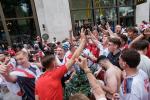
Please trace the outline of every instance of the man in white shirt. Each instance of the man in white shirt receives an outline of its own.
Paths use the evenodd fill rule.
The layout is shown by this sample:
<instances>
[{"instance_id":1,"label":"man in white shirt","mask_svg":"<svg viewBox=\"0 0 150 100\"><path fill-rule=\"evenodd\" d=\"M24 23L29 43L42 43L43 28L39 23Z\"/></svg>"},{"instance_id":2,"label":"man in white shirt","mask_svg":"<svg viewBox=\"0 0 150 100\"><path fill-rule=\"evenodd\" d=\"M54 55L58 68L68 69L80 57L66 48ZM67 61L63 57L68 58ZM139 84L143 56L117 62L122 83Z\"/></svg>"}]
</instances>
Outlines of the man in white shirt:
<instances>
[{"instance_id":1,"label":"man in white shirt","mask_svg":"<svg viewBox=\"0 0 150 100\"><path fill-rule=\"evenodd\" d=\"M21 51L17 53L16 54L16 59L18 64L17 68L16 68L12 71L10 71L9 66L6 65L6 66L2 64L1 66L0 64L0 74L2 74L6 81L10 83L12 83L8 85L10 86L12 91L15 92L13 91L18 92L15 94L19 94L17 95L22 96L22 99L33 100L35 99L34 88L35 88L35 81L41 74L40 70L39 69L36 65L32 64L28 61L28 54L26 52L22 51ZM21 89L21 91L18 90Z\"/></svg>"},{"instance_id":2,"label":"man in white shirt","mask_svg":"<svg viewBox=\"0 0 150 100\"><path fill-rule=\"evenodd\" d=\"M92 40L97 46L100 51L100 55L103 55L107 57L109 53L108 46L109 38L108 40L108 35L104 34L102 38L102 43L97 40L94 36L93 34L90 34Z\"/></svg>"},{"instance_id":3,"label":"man in white shirt","mask_svg":"<svg viewBox=\"0 0 150 100\"><path fill-rule=\"evenodd\" d=\"M139 41L138 41L133 44L133 48L134 48L139 52L140 56L140 63L137 68L140 69L141 69L145 72L146 72L150 80L150 59L146 56L149 45L149 42L146 40L141 40Z\"/></svg>"},{"instance_id":4,"label":"man in white shirt","mask_svg":"<svg viewBox=\"0 0 150 100\"><path fill-rule=\"evenodd\" d=\"M137 67L140 62L140 54L135 50L129 49L124 51L123 51L120 57L119 62L120 65L122 69L124 69L126 74L120 88L120 99L123 100L149 100L148 96L149 94L149 79L147 75L144 71L140 70L137 69Z\"/></svg>"}]
</instances>

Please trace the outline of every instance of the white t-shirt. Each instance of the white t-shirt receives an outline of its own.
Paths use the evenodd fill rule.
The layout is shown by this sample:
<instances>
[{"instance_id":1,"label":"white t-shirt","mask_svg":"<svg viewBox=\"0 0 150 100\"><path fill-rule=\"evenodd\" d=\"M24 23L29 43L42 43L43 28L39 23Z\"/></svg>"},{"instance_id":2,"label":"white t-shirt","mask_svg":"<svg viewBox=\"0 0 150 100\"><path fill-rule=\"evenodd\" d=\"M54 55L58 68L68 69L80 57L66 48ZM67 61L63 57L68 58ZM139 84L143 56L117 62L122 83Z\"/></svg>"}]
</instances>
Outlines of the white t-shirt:
<instances>
[{"instance_id":1,"label":"white t-shirt","mask_svg":"<svg viewBox=\"0 0 150 100\"><path fill-rule=\"evenodd\" d=\"M11 58L8 64L10 68L11 69L8 69L13 71L16 67L17 63L15 59L13 58Z\"/></svg>"},{"instance_id":2,"label":"white t-shirt","mask_svg":"<svg viewBox=\"0 0 150 100\"><path fill-rule=\"evenodd\" d=\"M81 55L89 57L93 57L94 56L90 51L89 49L85 48L82 52L82 54ZM95 63L89 59L88 60L88 65L89 67Z\"/></svg>"},{"instance_id":3,"label":"white t-shirt","mask_svg":"<svg viewBox=\"0 0 150 100\"><path fill-rule=\"evenodd\" d=\"M90 50L86 48L82 51L82 55L85 55L91 57L89 56L93 56L93 55L90 51Z\"/></svg>"},{"instance_id":4,"label":"white t-shirt","mask_svg":"<svg viewBox=\"0 0 150 100\"><path fill-rule=\"evenodd\" d=\"M42 73L41 72L37 66L33 64L30 64L30 68L23 68L23 67L19 65L16 67L22 70L23 70L25 71L21 71L16 69L8 74L12 75L10 76L16 76L27 77L28 79L29 75L29 74L34 76L36 80L39 78ZM10 91L15 94L19 93L21 89L18 83L16 82L17 83L6 82L7 86L9 90Z\"/></svg>"},{"instance_id":5,"label":"white t-shirt","mask_svg":"<svg viewBox=\"0 0 150 100\"><path fill-rule=\"evenodd\" d=\"M146 73L140 69L137 74L133 76L129 76L124 79L121 85L120 90L120 96L121 100L150 100L148 99L149 89L149 79Z\"/></svg>"},{"instance_id":6,"label":"white t-shirt","mask_svg":"<svg viewBox=\"0 0 150 100\"><path fill-rule=\"evenodd\" d=\"M66 64L66 63L70 58L68 57L72 56L72 55L71 51L67 51L65 54L62 62L60 61L58 55L55 56L56 62L57 62L57 66L61 66L65 64Z\"/></svg>"},{"instance_id":7,"label":"white t-shirt","mask_svg":"<svg viewBox=\"0 0 150 100\"><path fill-rule=\"evenodd\" d=\"M97 47L100 49L100 55L103 55L107 57L109 53L109 52L108 48L104 48L102 44L100 42Z\"/></svg>"},{"instance_id":8,"label":"white t-shirt","mask_svg":"<svg viewBox=\"0 0 150 100\"><path fill-rule=\"evenodd\" d=\"M142 69L145 73L146 72L150 80L150 60L147 56L143 55L140 55L141 61L140 59L140 64L138 65L138 69Z\"/></svg>"}]
</instances>

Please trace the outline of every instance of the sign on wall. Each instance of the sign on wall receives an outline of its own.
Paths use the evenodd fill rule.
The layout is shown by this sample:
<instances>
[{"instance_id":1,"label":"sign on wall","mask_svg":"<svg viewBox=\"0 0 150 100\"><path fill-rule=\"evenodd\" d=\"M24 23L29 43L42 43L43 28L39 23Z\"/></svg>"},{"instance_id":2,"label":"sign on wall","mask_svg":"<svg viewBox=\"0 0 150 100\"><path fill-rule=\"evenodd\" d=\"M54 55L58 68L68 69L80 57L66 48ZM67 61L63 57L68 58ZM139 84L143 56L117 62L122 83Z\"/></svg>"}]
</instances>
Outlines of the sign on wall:
<instances>
[{"instance_id":1,"label":"sign on wall","mask_svg":"<svg viewBox=\"0 0 150 100\"><path fill-rule=\"evenodd\" d=\"M147 2L147 0L136 0L136 3L137 5Z\"/></svg>"}]
</instances>

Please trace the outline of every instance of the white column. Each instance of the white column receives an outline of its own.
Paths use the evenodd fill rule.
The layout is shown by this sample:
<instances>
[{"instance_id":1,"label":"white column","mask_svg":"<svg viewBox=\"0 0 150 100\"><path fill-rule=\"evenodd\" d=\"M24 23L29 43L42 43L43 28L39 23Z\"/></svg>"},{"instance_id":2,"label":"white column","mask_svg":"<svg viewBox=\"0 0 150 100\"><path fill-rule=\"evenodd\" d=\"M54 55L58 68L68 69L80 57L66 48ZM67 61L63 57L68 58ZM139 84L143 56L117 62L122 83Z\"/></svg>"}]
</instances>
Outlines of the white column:
<instances>
[{"instance_id":1,"label":"white column","mask_svg":"<svg viewBox=\"0 0 150 100\"><path fill-rule=\"evenodd\" d=\"M61 41L67 37L69 36L69 32L68 32L71 27L71 21L69 5L69 1L67 0L35 0L35 4L38 18L40 29L42 34L43 34L42 25L42 24L46 24L45 25L47 29L47 33L48 33L50 37L49 41L52 41L54 36L55 38L56 36L57 40Z\"/></svg>"},{"instance_id":2,"label":"white column","mask_svg":"<svg viewBox=\"0 0 150 100\"><path fill-rule=\"evenodd\" d=\"M149 16L150 10L149 12L150 8L150 0L146 0L148 1L146 3L142 3L142 4L136 6L136 24L138 24L138 25L144 20L148 22L149 22Z\"/></svg>"}]
</instances>

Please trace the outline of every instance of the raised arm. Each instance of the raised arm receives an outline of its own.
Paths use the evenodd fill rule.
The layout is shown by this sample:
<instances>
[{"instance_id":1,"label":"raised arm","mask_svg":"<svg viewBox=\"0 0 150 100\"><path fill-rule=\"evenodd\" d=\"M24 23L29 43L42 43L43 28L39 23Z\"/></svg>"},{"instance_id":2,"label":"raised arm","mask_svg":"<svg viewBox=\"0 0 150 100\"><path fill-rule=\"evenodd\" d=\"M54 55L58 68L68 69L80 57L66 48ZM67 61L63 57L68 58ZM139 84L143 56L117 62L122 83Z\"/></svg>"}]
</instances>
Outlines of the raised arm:
<instances>
[{"instance_id":1,"label":"raised arm","mask_svg":"<svg viewBox=\"0 0 150 100\"><path fill-rule=\"evenodd\" d=\"M86 39L85 34L82 30L81 35L81 39L80 44L76 51L74 53L72 57L66 64L67 69L69 69L75 62L75 61L80 55L83 50L84 46L85 48Z\"/></svg>"},{"instance_id":2,"label":"raised arm","mask_svg":"<svg viewBox=\"0 0 150 100\"><path fill-rule=\"evenodd\" d=\"M145 35L141 34L131 42L128 47L131 48L134 43L138 41L143 39L145 37L143 36Z\"/></svg>"},{"instance_id":3,"label":"raised arm","mask_svg":"<svg viewBox=\"0 0 150 100\"><path fill-rule=\"evenodd\" d=\"M110 27L109 23L107 23L106 26L107 30L109 33L110 37L116 37L117 35L113 33L113 32Z\"/></svg>"},{"instance_id":4,"label":"raised arm","mask_svg":"<svg viewBox=\"0 0 150 100\"><path fill-rule=\"evenodd\" d=\"M71 28L69 31L69 36L71 45L73 45L73 38L72 40L73 36L73 32Z\"/></svg>"},{"instance_id":5,"label":"raised arm","mask_svg":"<svg viewBox=\"0 0 150 100\"><path fill-rule=\"evenodd\" d=\"M91 32L90 30L90 35L91 39L94 43L94 44L98 45L101 44Z\"/></svg>"},{"instance_id":6,"label":"raised arm","mask_svg":"<svg viewBox=\"0 0 150 100\"><path fill-rule=\"evenodd\" d=\"M93 91L94 95L96 99L96 100L104 98L103 99L105 100L106 98L105 99L105 94L103 90L98 82L94 76L91 72L87 65L87 59L82 57L80 57L81 61L77 63L79 64L79 65L84 71L85 72L88 79L91 87Z\"/></svg>"},{"instance_id":7,"label":"raised arm","mask_svg":"<svg viewBox=\"0 0 150 100\"><path fill-rule=\"evenodd\" d=\"M146 30L136 38L129 44L129 48L131 48L134 43L138 41L143 39L144 38L149 38L150 36L150 28L146 28L148 29L144 29Z\"/></svg>"}]
</instances>

